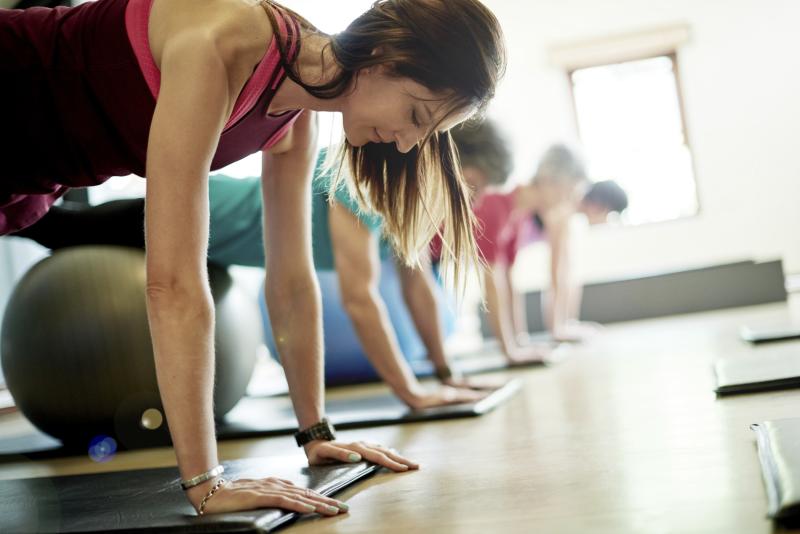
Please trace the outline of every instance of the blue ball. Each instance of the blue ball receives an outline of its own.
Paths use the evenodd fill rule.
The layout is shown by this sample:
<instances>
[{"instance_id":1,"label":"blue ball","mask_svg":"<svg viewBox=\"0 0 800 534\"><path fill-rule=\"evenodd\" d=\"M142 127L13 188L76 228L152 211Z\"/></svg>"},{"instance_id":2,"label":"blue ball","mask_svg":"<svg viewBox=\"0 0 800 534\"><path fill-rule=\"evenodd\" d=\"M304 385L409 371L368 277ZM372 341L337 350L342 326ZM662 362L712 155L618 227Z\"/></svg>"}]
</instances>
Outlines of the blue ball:
<instances>
[{"instance_id":1,"label":"blue ball","mask_svg":"<svg viewBox=\"0 0 800 534\"><path fill-rule=\"evenodd\" d=\"M325 362L325 379L327 386L370 382L380 380L365 354L352 323L343 306L337 273L333 271L316 271L322 297L322 316L324 332ZM432 369L427 360L427 352L417 332L403 298L397 270L392 259L387 259L381 262L381 274L379 282L379 292L384 301L403 355L418 375L429 375ZM440 287L437 295L440 317L446 334L453 332L454 317ZM262 290L260 300L266 343L273 357L278 355Z\"/></svg>"}]
</instances>

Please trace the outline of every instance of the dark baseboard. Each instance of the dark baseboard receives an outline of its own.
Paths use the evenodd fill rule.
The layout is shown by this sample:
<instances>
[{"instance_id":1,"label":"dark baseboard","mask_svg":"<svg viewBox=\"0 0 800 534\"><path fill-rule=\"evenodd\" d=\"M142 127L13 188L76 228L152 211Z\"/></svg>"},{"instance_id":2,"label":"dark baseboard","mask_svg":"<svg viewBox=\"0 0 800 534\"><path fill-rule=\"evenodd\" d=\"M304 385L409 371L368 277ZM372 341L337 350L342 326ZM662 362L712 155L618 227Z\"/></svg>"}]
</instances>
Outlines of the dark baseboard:
<instances>
[{"instance_id":1,"label":"dark baseboard","mask_svg":"<svg viewBox=\"0 0 800 534\"><path fill-rule=\"evenodd\" d=\"M588 284L584 287L580 319L604 324L617 322L785 301L787 297L782 262L777 260L766 262L745 261L682 271L668 272L627 279ZM529 330L533 332L544 330L541 302L541 292L537 291L526 294ZM481 311L482 333L488 338L491 334L485 316Z\"/></svg>"}]
</instances>

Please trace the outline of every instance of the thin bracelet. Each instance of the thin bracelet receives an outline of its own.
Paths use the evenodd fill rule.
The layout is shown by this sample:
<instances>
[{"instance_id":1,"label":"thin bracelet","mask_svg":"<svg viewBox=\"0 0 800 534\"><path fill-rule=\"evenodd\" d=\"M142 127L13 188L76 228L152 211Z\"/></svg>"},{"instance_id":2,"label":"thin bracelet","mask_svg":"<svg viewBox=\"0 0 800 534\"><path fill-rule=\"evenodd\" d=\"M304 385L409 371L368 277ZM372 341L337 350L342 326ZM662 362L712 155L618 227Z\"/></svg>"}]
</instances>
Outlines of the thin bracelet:
<instances>
[{"instance_id":1,"label":"thin bracelet","mask_svg":"<svg viewBox=\"0 0 800 534\"><path fill-rule=\"evenodd\" d=\"M203 498L198 509L198 515L203 516L205 512L205 506L207 502L227 481L223 478L219 478L212 488Z\"/></svg>"},{"instance_id":2,"label":"thin bracelet","mask_svg":"<svg viewBox=\"0 0 800 534\"><path fill-rule=\"evenodd\" d=\"M201 474L186 480L180 480L181 488L185 491L200 484L216 477L224 473L224 468L221 464Z\"/></svg>"}]
</instances>

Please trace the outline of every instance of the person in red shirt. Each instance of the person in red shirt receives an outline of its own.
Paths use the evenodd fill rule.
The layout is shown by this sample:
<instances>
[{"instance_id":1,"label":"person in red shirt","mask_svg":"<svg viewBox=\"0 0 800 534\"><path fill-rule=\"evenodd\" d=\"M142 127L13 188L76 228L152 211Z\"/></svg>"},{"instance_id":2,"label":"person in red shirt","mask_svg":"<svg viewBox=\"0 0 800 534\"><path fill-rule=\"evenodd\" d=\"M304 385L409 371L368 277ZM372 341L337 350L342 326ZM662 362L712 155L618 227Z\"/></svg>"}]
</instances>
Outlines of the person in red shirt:
<instances>
[{"instance_id":1,"label":"person in red shirt","mask_svg":"<svg viewBox=\"0 0 800 534\"><path fill-rule=\"evenodd\" d=\"M510 364L523 364L545 358L550 348L540 343L530 343L523 294L514 288L510 275L519 251L526 246L544 240L550 248L550 287L544 302L545 324L555 341L577 341L592 334L598 326L577 320L581 294L580 286L573 281L570 248L570 221L576 213L583 213L592 225L604 222L610 212L620 212L627 208L627 195L613 180L589 184L582 160L566 145L554 145L545 152L532 179L506 192L493 188L504 183L511 169L510 155L496 127L487 120L470 135L455 136L462 165L462 172L474 191L473 213L476 219L476 243L486 266L481 272L487 316L491 328ZM430 248L435 263L441 252L441 242L435 239Z\"/></svg>"}]
</instances>

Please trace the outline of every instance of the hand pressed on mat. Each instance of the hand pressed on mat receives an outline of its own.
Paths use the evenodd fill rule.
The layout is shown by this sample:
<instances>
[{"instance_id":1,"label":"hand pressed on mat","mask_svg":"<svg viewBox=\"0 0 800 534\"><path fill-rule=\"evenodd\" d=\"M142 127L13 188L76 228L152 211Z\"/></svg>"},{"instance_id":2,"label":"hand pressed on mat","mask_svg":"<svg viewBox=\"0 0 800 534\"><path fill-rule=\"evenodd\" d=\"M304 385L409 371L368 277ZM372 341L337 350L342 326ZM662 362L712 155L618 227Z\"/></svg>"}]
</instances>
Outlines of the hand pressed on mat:
<instances>
[{"instance_id":1,"label":"hand pressed on mat","mask_svg":"<svg viewBox=\"0 0 800 534\"><path fill-rule=\"evenodd\" d=\"M550 346L543 344L532 344L527 346L513 349L506 354L507 359L510 367L518 366L522 366L544 362L551 355L552 351Z\"/></svg>"},{"instance_id":2,"label":"hand pressed on mat","mask_svg":"<svg viewBox=\"0 0 800 534\"><path fill-rule=\"evenodd\" d=\"M291 512L306 513L318 513L325 516L332 516L349 511L346 503L323 495L313 490L298 486L289 480L273 477L260 479L240 479L225 482L206 502L203 509L203 515L266 508L280 508ZM350 443L316 440L304 445L309 465L320 465L336 463L355 463L364 460L386 467L396 472L401 472L419 469L418 464L383 446L361 442ZM197 511L202 501L218 479L214 478L187 491L187 495Z\"/></svg>"},{"instance_id":3,"label":"hand pressed on mat","mask_svg":"<svg viewBox=\"0 0 800 534\"><path fill-rule=\"evenodd\" d=\"M365 460L384 467L396 472L404 472L410 470L415 470L419 468L419 464L403 456L391 449L377 444L361 442L346 443L335 441L316 440L303 445L310 465L321 465L339 462L346 463L353 463Z\"/></svg>"},{"instance_id":4,"label":"hand pressed on mat","mask_svg":"<svg viewBox=\"0 0 800 534\"><path fill-rule=\"evenodd\" d=\"M289 480L273 477L261 479L241 479L228 481L206 501L203 515L266 508L280 508L291 512L308 513L314 512L327 516L332 516L348 510L348 506L342 502L322 495L312 490L298 486ZM199 510L200 502L210 488L204 483L203 488L189 496L195 508Z\"/></svg>"},{"instance_id":5,"label":"hand pressed on mat","mask_svg":"<svg viewBox=\"0 0 800 534\"><path fill-rule=\"evenodd\" d=\"M472 403L479 401L486 397L491 392L477 390L470 387L457 387L446 385L442 385L433 390L427 390L421 387L410 395L404 400L409 407L416 410L427 408L457 404Z\"/></svg>"}]
</instances>

